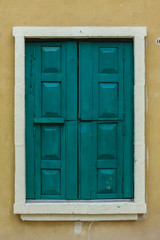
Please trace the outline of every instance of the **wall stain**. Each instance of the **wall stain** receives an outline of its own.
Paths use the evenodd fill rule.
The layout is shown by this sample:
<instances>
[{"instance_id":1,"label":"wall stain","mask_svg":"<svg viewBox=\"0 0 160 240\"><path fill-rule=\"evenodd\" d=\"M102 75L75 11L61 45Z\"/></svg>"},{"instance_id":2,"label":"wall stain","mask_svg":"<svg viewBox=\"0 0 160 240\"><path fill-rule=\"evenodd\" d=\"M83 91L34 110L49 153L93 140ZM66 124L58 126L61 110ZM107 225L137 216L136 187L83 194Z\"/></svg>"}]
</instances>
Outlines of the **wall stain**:
<instances>
[{"instance_id":1,"label":"wall stain","mask_svg":"<svg viewBox=\"0 0 160 240\"><path fill-rule=\"evenodd\" d=\"M81 233L82 229L83 222L75 222L75 224L74 231L75 235L79 235Z\"/></svg>"}]
</instances>

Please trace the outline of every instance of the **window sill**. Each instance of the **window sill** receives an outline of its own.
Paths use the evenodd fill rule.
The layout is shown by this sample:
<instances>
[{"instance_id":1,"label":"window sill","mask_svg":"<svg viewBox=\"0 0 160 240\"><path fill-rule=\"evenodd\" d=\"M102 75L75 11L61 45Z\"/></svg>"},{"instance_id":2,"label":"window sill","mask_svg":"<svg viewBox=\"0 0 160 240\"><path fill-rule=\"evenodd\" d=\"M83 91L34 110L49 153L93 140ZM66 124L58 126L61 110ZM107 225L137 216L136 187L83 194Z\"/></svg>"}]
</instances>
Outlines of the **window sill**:
<instances>
[{"instance_id":1,"label":"window sill","mask_svg":"<svg viewBox=\"0 0 160 240\"><path fill-rule=\"evenodd\" d=\"M95 202L89 203L85 202L77 203L76 202L64 203L64 202L58 203L36 203L14 204L14 213L21 214L21 219L31 221L31 220L38 221L95 221L112 221L117 220L115 221L122 220L138 220L138 214L142 214L146 213L146 204L136 204L133 202Z\"/></svg>"}]
</instances>

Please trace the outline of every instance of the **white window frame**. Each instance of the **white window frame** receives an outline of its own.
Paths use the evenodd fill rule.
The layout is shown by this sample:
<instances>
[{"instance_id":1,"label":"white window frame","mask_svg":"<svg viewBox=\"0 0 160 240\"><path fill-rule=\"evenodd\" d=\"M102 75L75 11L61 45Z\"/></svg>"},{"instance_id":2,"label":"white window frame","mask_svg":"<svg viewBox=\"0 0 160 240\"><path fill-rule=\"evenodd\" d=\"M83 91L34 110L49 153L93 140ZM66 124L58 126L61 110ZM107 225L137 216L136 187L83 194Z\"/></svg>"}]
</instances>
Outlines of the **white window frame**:
<instances>
[{"instance_id":1,"label":"white window frame","mask_svg":"<svg viewBox=\"0 0 160 240\"><path fill-rule=\"evenodd\" d=\"M88 221L125 220L138 220L138 214L142 214L146 213L145 193L145 96L144 92L145 88L145 45L146 27L13 27L13 34L15 38L15 196L14 213L21 215L22 220L35 220L58 221L62 220L71 221L75 220ZM92 39L97 38L101 39L108 38L132 38L134 46L134 135L135 139L134 146L134 198L133 202L128 202L124 200L114 201L48 201L26 201L25 163L25 38L88 38Z\"/></svg>"}]
</instances>

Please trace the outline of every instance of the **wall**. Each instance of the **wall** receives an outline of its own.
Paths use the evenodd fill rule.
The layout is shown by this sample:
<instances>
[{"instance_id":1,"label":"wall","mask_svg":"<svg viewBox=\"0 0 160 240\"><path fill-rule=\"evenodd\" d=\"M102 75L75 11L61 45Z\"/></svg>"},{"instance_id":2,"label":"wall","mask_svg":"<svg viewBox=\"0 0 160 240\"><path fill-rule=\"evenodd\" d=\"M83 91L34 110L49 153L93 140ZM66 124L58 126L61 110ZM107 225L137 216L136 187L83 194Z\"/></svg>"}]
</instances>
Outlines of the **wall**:
<instances>
[{"instance_id":1,"label":"wall","mask_svg":"<svg viewBox=\"0 0 160 240\"><path fill-rule=\"evenodd\" d=\"M160 189L159 185L160 179L160 114L160 46L156 45L155 39L160 36L160 4L159 0L130 0L126 1L122 0L44 0L0 0L0 117L0 201L0 239L15 240L41 240L46 239L55 240L84 239L99 240L103 239L122 240L135 239L156 240L160 239L160 210L159 205L160 193ZM148 213L138 221L132 222L90 222L82 223L66 222L22 222L19 216L13 214L14 191L14 130L13 126L14 102L14 39L12 36L12 26L147 26L148 32L148 36L146 40L146 180L146 196L148 207Z\"/></svg>"}]
</instances>

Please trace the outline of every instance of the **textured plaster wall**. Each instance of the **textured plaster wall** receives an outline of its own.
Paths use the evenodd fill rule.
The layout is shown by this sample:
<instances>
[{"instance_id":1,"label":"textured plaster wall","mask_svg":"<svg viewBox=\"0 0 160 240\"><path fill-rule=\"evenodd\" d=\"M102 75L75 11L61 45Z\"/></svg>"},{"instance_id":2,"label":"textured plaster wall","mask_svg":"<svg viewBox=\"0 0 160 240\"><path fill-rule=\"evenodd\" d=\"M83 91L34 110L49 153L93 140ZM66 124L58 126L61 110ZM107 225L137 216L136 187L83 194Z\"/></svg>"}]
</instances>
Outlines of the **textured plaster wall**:
<instances>
[{"instance_id":1,"label":"textured plaster wall","mask_svg":"<svg viewBox=\"0 0 160 240\"><path fill-rule=\"evenodd\" d=\"M95 240L99 239L126 240L130 239L143 240L160 240L160 209L159 205L160 199L160 189L159 185L160 179L160 46L156 45L155 39L160 36L160 0L57 0L0 0L0 240L43 240L47 239L54 240L68 240L72 239ZM13 126L14 102L14 39L12 36L12 26L147 26L148 30L148 36L146 40L146 180L146 196L148 207L148 213L138 221L132 222L89 222L85 223L63 222L22 222L18 215L13 215L14 189L14 131Z\"/></svg>"}]
</instances>

